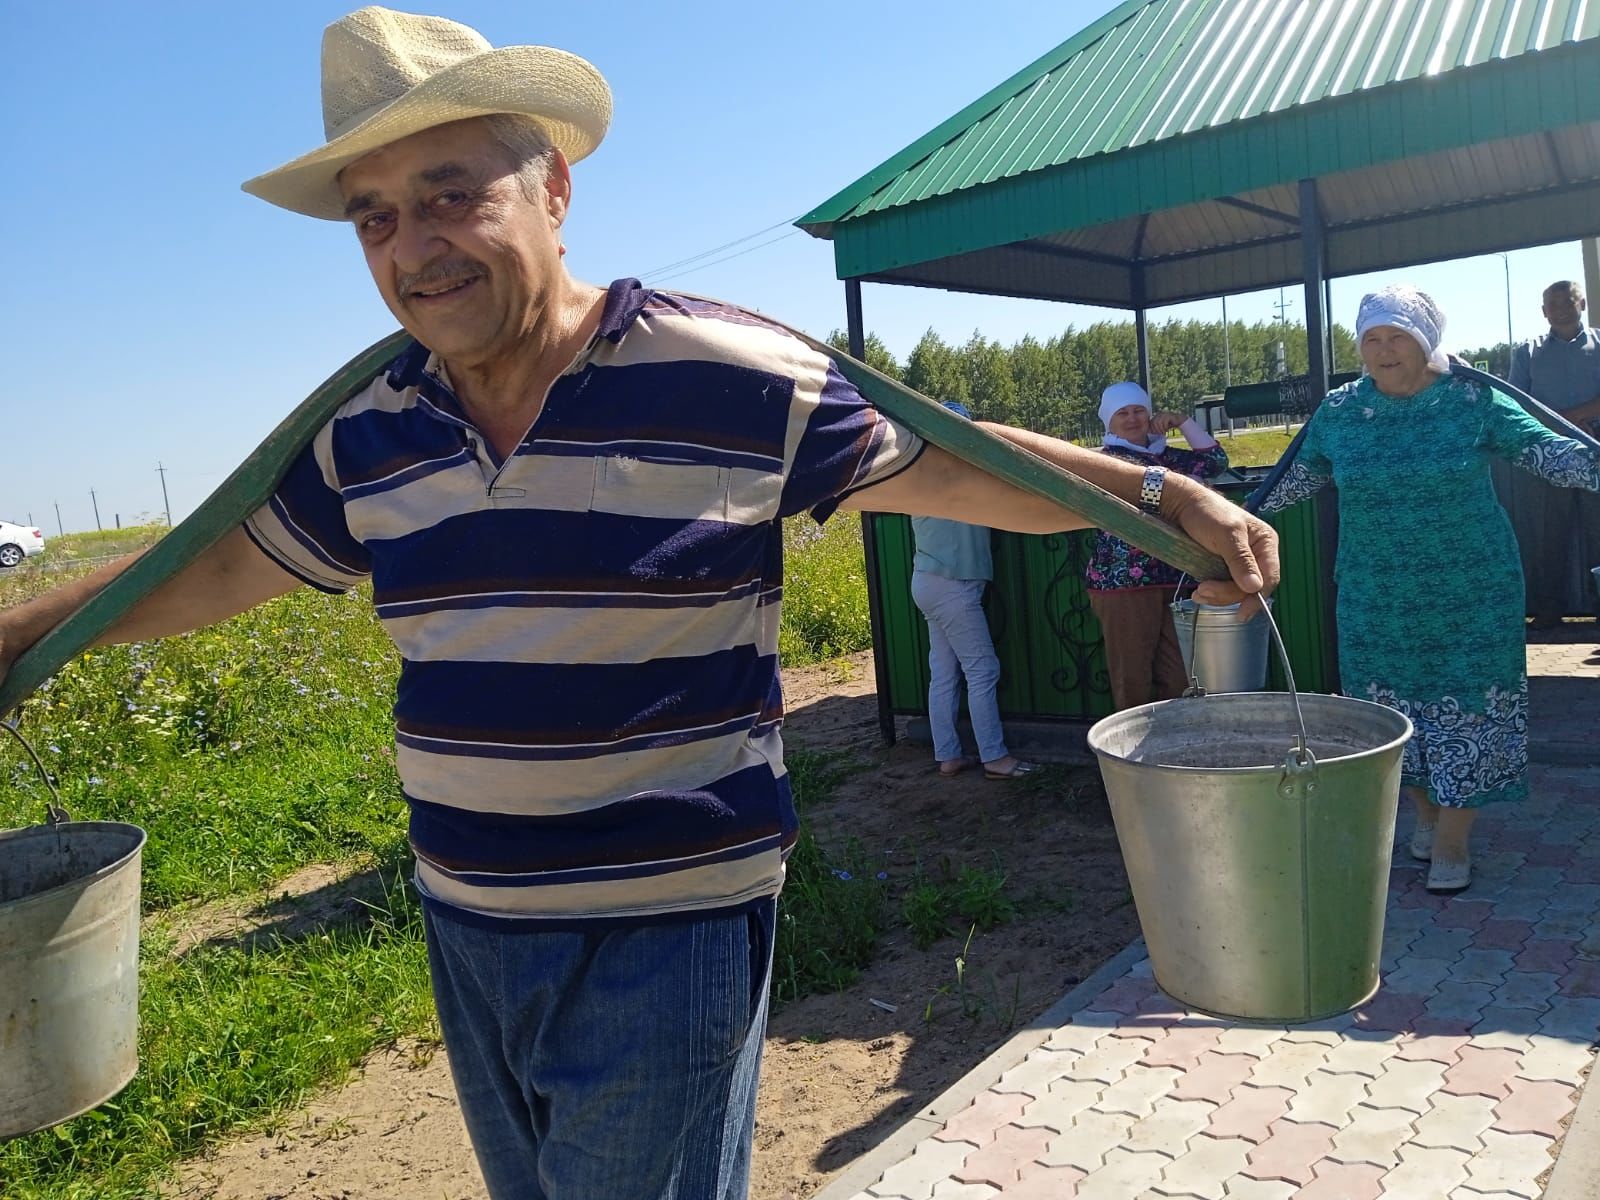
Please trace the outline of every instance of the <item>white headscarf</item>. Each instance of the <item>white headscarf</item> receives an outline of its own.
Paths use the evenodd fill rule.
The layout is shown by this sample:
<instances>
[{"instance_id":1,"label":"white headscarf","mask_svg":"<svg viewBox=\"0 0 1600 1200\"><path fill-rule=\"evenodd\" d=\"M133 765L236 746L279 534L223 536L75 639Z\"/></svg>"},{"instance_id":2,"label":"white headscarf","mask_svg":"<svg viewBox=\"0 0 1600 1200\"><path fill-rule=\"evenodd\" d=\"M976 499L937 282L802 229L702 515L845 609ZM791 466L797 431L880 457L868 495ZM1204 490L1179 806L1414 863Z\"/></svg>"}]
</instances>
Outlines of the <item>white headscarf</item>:
<instances>
[{"instance_id":1,"label":"white headscarf","mask_svg":"<svg viewBox=\"0 0 1600 1200\"><path fill-rule=\"evenodd\" d=\"M1149 434L1149 444L1141 445L1124 439L1109 432L1109 425L1112 415L1123 408L1136 405L1143 407L1153 416L1153 406L1150 396L1140 384L1132 381L1124 381L1110 385L1103 391L1099 411L1100 420L1108 427L1102 443L1106 446L1118 446L1154 457L1164 452L1167 444L1164 436Z\"/></svg>"},{"instance_id":2,"label":"white headscarf","mask_svg":"<svg viewBox=\"0 0 1600 1200\"><path fill-rule=\"evenodd\" d=\"M1435 301L1425 293L1407 284L1392 284L1365 296L1360 303L1356 325L1357 344L1368 330L1380 326L1391 326L1409 333L1423 348L1430 368L1442 372L1449 372L1448 357L1440 345L1445 325L1445 316Z\"/></svg>"}]
</instances>

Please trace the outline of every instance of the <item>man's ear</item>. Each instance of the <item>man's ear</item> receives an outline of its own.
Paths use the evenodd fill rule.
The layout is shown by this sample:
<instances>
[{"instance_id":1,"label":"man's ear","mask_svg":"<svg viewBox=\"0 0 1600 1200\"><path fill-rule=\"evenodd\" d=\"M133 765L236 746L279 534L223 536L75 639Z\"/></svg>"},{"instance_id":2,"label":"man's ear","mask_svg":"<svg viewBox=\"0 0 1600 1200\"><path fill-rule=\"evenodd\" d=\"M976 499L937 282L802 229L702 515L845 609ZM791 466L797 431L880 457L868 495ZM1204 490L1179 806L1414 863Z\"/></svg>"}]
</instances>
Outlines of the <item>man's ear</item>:
<instances>
[{"instance_id":1,"label":"man's ear","mask_svg":"<svg viewBox=\"0 0 1600 1200\"><path fill-rule=\"evenodd\" d=\"M551 152L551 159L545 182L545 201L548 214L554 227L560 228L569 212L572 190L570 168L564 155L558 148Z\"/></svg>"}]
</instances>

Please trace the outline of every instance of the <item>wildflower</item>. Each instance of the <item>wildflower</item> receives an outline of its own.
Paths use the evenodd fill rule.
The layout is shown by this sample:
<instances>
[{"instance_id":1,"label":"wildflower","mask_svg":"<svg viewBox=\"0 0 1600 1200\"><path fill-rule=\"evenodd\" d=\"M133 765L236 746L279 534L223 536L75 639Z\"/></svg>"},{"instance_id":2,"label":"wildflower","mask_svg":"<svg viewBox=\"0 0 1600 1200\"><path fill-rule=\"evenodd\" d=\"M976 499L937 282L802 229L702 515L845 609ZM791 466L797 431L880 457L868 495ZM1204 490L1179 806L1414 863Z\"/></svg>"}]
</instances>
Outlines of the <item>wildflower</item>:
<instances>
[{"instance_id":1,"label":"wildflower","mask_svg":"<svg viewBox=\"0 0 1600 1200\"><path fill-rule=\"evenodd\" d=\"M845 882L851 881L853 877L849 871L838 869L833 869L832 874L838 879Z\"/></svg>"}]
</instances>

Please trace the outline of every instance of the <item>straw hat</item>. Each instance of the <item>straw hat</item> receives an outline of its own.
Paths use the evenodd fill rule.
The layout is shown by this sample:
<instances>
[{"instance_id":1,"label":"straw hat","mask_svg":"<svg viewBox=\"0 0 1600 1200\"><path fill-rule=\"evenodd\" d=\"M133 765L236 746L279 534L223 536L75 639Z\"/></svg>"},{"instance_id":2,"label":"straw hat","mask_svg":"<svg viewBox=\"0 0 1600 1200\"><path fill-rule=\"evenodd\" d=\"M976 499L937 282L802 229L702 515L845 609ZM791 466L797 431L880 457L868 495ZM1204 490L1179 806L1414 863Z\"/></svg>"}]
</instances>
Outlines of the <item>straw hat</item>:
<instances>
[{"instance_id":1,"label":"straw hat","mask_svg":"<svg viewBox=\"0 0 1600 1200\"><path fill-rule=\"evenodd\" d=\"M331 220L344 219L344 202L337 185L337 174L354 160L403 137L452 121L498 113L519 114L535 119L571 163L589 154L604 137L611 114L611 91L594 65L570 53L544 46L512 46L495 49L472 28L443 18L404 13L370 5L329 24L322 40L322 94L326 144L242 185L245 191L291 211Z\"/></svg>"}]
</instances>

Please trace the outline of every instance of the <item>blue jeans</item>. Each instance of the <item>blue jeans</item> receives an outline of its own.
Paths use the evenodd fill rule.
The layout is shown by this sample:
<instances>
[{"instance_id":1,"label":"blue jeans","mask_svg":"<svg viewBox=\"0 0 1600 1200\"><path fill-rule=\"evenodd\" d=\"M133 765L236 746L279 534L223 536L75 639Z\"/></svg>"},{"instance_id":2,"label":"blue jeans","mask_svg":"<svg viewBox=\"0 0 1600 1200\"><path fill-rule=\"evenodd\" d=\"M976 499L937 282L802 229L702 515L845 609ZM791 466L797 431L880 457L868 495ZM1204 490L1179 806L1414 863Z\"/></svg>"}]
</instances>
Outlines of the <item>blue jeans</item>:
<instances>
[{"instance_id":1,"label":"blue jeans","mask_svg":"<svg viewBox=\"0 0 1600 1200\"><path fill-rule=\"evenodd\" d=\"M757 1086L774 941L775 900L744 913L592 932L504 932L463 923L426 905L425 922L433 990L461 1108L489 1194L496 1200L742 1200L747 1194Z\"/></svg>"},{"instance_id":2,"label":"blue jeans","mask_svg":"<svg viewBox=\"0 0 1600 1200\"><path fill-rule=\"evenodd\" d=\"M928 572L914 571L911 582L912 598L927 620L930 644L928 708L935 758L942 762L961 757L961 745L956 723L959 707L959 685L962 674L966 677L968 709L981 760L988 763L1008 756L996 696L1000 668L981 603L987 580L954 580Z\"/></svg>"}]
</instances>

